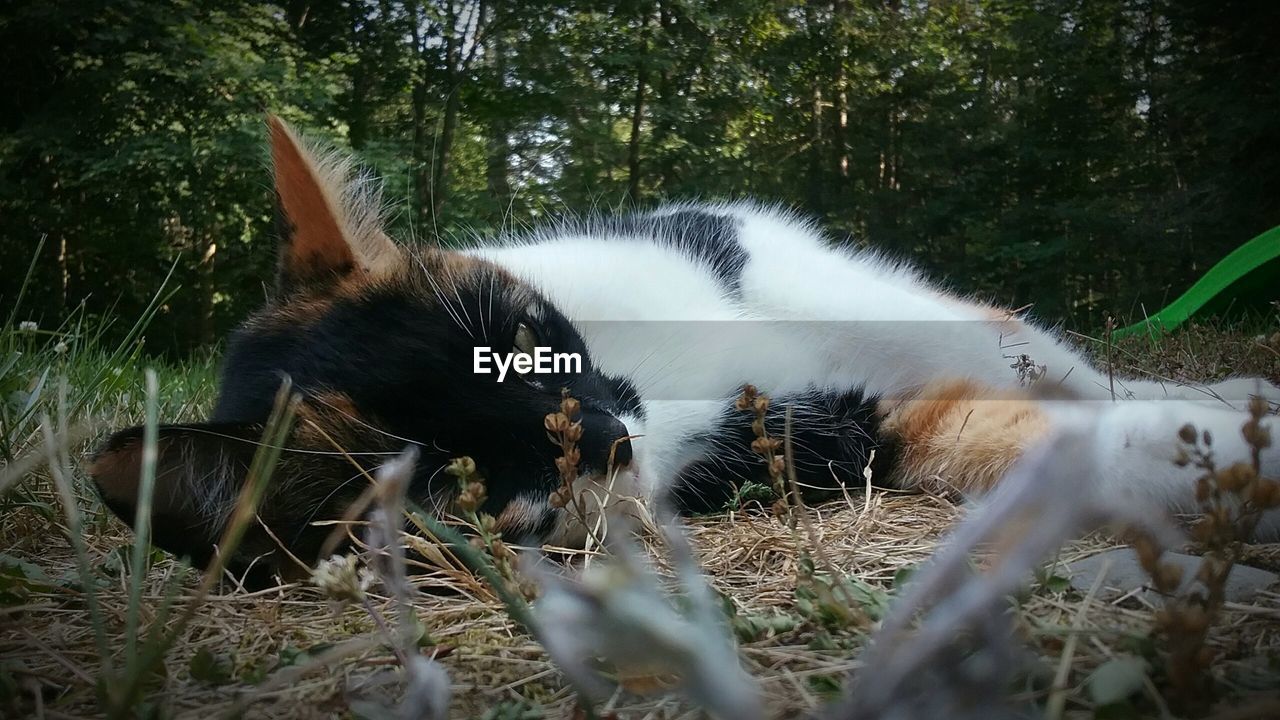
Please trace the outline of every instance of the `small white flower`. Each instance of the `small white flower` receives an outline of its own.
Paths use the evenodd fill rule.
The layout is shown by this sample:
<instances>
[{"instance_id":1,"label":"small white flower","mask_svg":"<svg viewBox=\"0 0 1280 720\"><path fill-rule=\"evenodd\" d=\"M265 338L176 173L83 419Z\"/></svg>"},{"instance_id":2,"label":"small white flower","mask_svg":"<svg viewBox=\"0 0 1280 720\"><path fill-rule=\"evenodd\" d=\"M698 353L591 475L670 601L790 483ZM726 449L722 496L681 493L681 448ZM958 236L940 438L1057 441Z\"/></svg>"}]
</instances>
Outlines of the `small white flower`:
<instances>
[{"instance_id":1,"label":"small white flower","mask_svg":"<svg viewBox=\"0 0 1280 720\"><path fill-rule=\"evenodd\" d=\"M371 586L373 579L369 573L357 569L357 559L355 555L335 555L319 563L312 572L312 582L333 600L340 602L359 602L363 600L367 589Z\"/></svg>"},{"instance_id":2,"label":"small white flower","mask_svg":"<svg viewBox=\"0 0 1280 720\"><path fill-rule=\"evenodd\" d=\"M58 354L64 354L68 351L69 347L65 341L59 341L54 348L54 352Z\"/></svg>"},{"instance_id":3,"label":"small white flower","mask_svg":"<svg viewBox=\"0 0 1280 720\"><path fill-rule=\"evenodd\" d=\"M118 377L123 373L122 368L116 367L111 370L111 375L114 377Z\"/></svg>"},{"instance_id":4,"label":"small white flower","mask_svg":"<svg viewBox=\"0 0 1280 720\"><path fill-rule=\"evenodd\" d=\"M31 333L38 331L38 324L34 321L23 321L19 323L18 328L20 332Z\"/></svg>"}]
</instances>

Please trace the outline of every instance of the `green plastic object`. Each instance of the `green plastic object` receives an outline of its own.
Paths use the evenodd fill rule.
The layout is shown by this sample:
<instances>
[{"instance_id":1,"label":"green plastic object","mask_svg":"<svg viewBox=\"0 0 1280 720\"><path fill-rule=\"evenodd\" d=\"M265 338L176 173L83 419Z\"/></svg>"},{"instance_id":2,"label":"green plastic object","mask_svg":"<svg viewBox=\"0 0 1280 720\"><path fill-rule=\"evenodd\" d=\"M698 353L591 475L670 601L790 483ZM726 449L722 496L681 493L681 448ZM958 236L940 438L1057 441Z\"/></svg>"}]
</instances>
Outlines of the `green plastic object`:
<instances>
[{"instance_id":1,"label":"green plastic object","mask_svg":"<svg viewBox=\"0 0 1280 720\"><path fill-rule=\"evenodd\" d=\"M1260 304L1280 299L1280 225L1250 240L1229 254L1210 269L1183 294L1160 311L1137 323L1114 331L1114 336L1119 337L1145 332L1153 336L1170 331L1197 314L1226 309L1234 304Z\"/></svg>"}]
</instances>

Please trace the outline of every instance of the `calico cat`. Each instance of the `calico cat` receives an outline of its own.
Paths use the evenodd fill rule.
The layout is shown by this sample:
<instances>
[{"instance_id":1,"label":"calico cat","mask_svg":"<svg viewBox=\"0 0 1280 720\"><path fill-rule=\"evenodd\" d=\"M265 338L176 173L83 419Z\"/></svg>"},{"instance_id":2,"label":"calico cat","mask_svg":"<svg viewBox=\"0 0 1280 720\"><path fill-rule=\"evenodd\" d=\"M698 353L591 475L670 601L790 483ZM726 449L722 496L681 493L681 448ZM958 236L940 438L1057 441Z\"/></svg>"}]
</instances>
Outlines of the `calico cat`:
<instances>
[{"instance_id":1,"label":"calico cat","mask_svg":"<svg viewBox=\"0 0 1280 720\"><path fill-rule=\"evenodd\" d=\"M472 457L488 488L484 508L510 543L581 544L584 525L550 500L561 481L544 421L567 392L581 404L578 482L595 513L618 498L673 499L684 511L718 510L743 481L765 475L763 460L752 449L754 415L734 406L743 386L751 383L771 399L764 423L771 437L783 437L788 409L798 481L806 488L861 486L867 465L879 485L974 494L990 489L1021 454L1058 426L1092 427L1102 476L1088 479L1107 497L1173 510L1192 508L1195 469L1175 465L1178 429L1188 421L1213 433L1220 464L1250 457L1239 433L1249 395L1280 399L1276 385L1240 378L1204 388L1108 378L1054 335L1012 312L949 294L908 268L870 252L834 247L814 226L790 213L749 204L684 204L635 215L571 222L463 250L397 245L383 233L368 182L350 181L346 161L312 152L281 120L269 120L280 238L275 294L229 338L217 407L208 423L161 426L153 523L155 544L204 566L210 560L251 461L284 375L303 399L270 488L231 566L265 572L285 569L280 548L312 563L330 529L312 522L340 518L367 486L370 472L411 443L421 451L410 498L435 512L448 512L457 484L441 470L459 455ZM128 522L134 517L141 458L141 427L112 434L89 469L107 505ZM482 353L536 355L539 347L581 359L572 370L479 372ZM1264 452L1264 473L1280 476L1280 450ZM1280 525L1272 511L1259 531L1273 537Z\"/></svg>"}]
</instances>

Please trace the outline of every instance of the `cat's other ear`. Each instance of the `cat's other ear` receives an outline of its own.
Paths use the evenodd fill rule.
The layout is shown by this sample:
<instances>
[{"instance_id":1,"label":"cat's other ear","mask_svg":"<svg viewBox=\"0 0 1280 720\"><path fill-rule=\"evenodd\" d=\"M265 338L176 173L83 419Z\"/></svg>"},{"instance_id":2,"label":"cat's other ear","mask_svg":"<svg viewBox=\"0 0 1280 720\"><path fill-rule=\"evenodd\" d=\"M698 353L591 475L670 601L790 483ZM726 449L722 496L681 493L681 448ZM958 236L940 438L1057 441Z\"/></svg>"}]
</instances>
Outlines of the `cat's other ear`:
<instances>
[{"instance_id":1,"label":"cat's other ear","mask_svg":"<svg viewBox=\"0 0 1280 720\"><path fill-rule=\"evenodd\" d=\"M382 231L378 196L373 182L365 177L352 177L350 161L337 154L318 154L306 146L282 119L270 115L268 120L276 199L276 221L280 242L277 282L277 291L286 294L299 289L323 287L345 277L377 271L397 264L401 257L400 250Z\"/></svg>"},{"instance_id":2,"label":"cat's other ear","mask_svg":"<svg viewBox=\"0 0 1280 720\"><path fill-rule=\"evenodd\" d=\"M152 498L151 543L179 557L189 557L195 566L207 566L221 537L245 479L262 431L260 426L229 423L160 426L158 434L155 484ZM134 427L113 434L92 458L89 472L104 502L114 513L131 526L135 523L139 498L144 447L142 427ZM260 529L251 527L247 540Z\"/></svg>"}]
</instances>

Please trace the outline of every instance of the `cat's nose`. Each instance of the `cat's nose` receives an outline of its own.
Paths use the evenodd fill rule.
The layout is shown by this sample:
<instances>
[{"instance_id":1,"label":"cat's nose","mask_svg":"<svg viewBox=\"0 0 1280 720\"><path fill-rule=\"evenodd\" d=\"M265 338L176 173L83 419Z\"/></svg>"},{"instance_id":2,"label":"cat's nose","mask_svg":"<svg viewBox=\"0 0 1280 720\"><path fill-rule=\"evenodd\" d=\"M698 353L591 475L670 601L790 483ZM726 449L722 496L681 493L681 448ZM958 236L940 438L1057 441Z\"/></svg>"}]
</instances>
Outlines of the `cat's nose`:
<instances>
[{"instance_id":1,"label":"cat's nose","mask_svg":"<svg viewBox=\"0 0 1280 720\"><path fill-rule=\"evenodd\" d=\"M630 439L625 435L614 441L614 463L617 465L629 465L633 458L633 453Z\"/></svg>"},{"instance_id":2,"label":"cat's nose","mask_svg":"<svg viewBox=\"0 0 1280 720\"><path fill-rule=\"evenodd\" d=\"M586 411L582 421L584 433L579 445L585 460L592 466L601 470L607 470L612 452L613 465L627 465L633 460L633 454L627 427L609 413Z\"/></svg>"}]
</instances>

